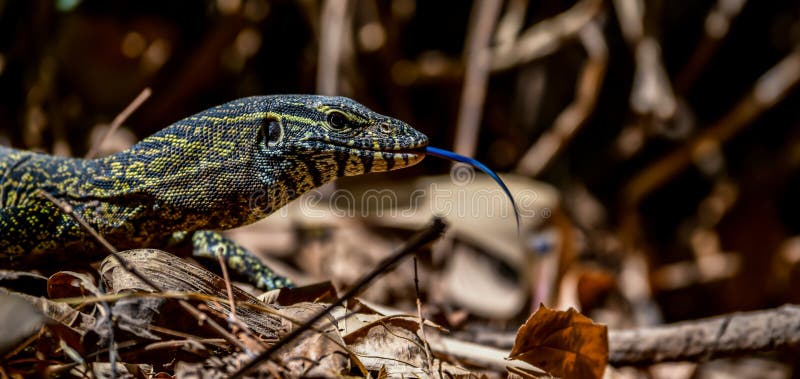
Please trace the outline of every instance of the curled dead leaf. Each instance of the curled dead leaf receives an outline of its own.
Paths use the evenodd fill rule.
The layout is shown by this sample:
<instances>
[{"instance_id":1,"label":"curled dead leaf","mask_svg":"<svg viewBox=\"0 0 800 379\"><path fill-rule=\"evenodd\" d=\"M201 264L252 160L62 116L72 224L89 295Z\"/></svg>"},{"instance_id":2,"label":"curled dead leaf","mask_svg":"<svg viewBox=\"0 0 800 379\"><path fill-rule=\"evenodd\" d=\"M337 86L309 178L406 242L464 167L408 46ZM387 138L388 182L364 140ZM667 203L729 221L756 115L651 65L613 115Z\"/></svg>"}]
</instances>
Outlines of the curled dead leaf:
<instances>
[{"instance_id":1,"label":"curled dead leaf","mask_svg":"<svg viewBox=\"0 0 800 379\"><path fill-rule=\"evenodd\" d=\"M97 296L103 295L98 289L93 278L89 274L70 271L61 271L54 274L48 278L47 285L48 296L52 299L74 297Z\"/></svg>"},{"instance_id":2,"label":"curled dead leaf","mask_svg":"<svg viewBox=\"0 0 800 379\"><path fill-rule=\"evenodd\" d=\"M590 319L572 308L567 311L556 311L540 305L539 309L531 316L519 330L509 358L521 360L546 370L557 376L565 378L602 378L608 359L608 335L606 326L595 323Z\"/></svg>"}]
</instances>

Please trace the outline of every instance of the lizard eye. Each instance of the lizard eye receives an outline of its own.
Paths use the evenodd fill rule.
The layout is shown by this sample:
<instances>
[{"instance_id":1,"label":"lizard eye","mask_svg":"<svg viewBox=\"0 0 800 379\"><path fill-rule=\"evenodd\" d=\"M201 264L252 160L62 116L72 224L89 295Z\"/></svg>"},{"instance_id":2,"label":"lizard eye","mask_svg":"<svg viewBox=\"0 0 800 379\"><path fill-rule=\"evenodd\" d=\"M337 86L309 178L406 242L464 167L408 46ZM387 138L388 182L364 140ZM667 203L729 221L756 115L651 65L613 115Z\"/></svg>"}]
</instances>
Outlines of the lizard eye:
<instances>
[{"instance_id":1,"label":"lizard eye","mask_svg":"<svg viewBox=\"0 0 800 379\"><path fill-rule=\"evenodd\" d=\"M266 131L265 130L266 141L268 146L274 146L278 144L283 138L283 130L280 121L276 119L267 119Z\"/></svg>"},{"instance_id":2,"label":"lizard eye","mask_svg":"<svg viewBox=\"0 0 800 379\"><path fill-rule=\"evenodd\" d=\"M345 129L348 125L347 121L347 117L341 112L337 111L332 111L327 116L327 121L331 128L336 130L340 130Z\"/></svg>"}]
</instances>

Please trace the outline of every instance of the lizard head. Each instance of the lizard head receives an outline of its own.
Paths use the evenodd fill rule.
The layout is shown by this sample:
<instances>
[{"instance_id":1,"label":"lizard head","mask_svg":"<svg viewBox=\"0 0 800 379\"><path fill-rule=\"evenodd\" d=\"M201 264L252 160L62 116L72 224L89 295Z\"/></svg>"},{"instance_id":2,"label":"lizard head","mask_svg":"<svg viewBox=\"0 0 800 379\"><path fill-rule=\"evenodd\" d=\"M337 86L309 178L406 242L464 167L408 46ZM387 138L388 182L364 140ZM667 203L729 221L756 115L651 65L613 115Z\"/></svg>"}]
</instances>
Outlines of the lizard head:
<instances>
[{"instance_id":1,"label":"lizard head","mask_svg":"<svg viewBox=\"0 0 800 379\"><path fill-rule=\"evenodd\" d=\"M276 97L267 114L264 130L265 146L270 154L278 153L285 159L298 159L304 161L303 168L320 177L313 180L315 186L338 177L393 170L413 165L424 159L428 138L402 121L377 113L346 97L307 95L285 95Z\"/></svg>"}]
</instances>

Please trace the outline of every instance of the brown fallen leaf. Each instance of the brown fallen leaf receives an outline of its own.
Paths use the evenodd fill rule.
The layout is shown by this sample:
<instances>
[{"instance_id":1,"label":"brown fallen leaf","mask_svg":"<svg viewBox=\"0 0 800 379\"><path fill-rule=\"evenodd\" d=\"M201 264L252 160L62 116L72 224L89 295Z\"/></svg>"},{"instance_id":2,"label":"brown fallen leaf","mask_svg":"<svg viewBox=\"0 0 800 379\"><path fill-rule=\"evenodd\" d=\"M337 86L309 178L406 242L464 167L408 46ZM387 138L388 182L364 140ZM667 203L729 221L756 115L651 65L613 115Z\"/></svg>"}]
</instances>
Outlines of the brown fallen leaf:
<instances>
[{"instance_id":1,"label":"brown fallen leaf","mask_svg":"<svg viewBox=\"0 0 800 379\"><path fill-rule=\"evenodd\" d=\"M98 289L93 278L89 274L70 271L61 271L52 275L48 278L47 285L48 297L52 299L89 296L101 296L102 294Z\"/></svg>"},{"instance_id":2,"label":"brown fallen leaf","mask_svg":"<svg viewBox=\"0 0 800 379\"><path fill-rule=\"evenodd\" d=\"M377 372L377 377L400 378L412 377L427 378L443 376L449 378L467 378L476 377L474 373L448 362L435 358L429 361L424 348L424 343L418 334L419 324L418 319L410 316L397 315L393 316L383 316L375 314L359 314L348 318L348 326L343 338L348 347L362 364L364 368L372 372Z\"/></svg>"},{"instance_id":3,"label":"brown fallen leaf","mask_svg":"<svg viewBox=\"0 0 800 379\"><path fill-rule=\"evenodd\" d=\"M15 348L27 338L40 330L45 323L46 318L42 312L22 297L12 294L0 294L0 322L7 327L0 328L0 354L4 354Z\"/></svg>"},{"instance_id":4,"label":"brown fallen leaf","mask_svg":"<svg viewBox=\"0 0 800 379\"><path fill-rule=\"evenodd\" d=\"M541 304L539 308L519 329L509 358L521 360L546 370L559 377L568 378L602 378L608 359L608 334L606 325L596 324L590 319L572 308L567 311L552 310Z\"/></svg>"},{"instance_id":5,"label":"brown fallen leaf","mask_svg":"<svg viewBox=\"0 0 800 379\"><path fill-rule=\"evenodd\" d=\"M212 295L219 298L226 299L224 279L203 268L189 263L185 260L169 253L154 249L137 249L118 253L133 267L166 290ZM100 274L110 293L122 293L134 291L152 291L149 287L122 268L116 260L109 256L100 263ZM278 317L250 307L240 306L237 310L237 316L255 334L267 340L276 340L280 334ZM139 319L157 318L156 323L163 322L165 326L178 328L175 324L183 324L182 317L189 317L184 313L174 314L165 311L151 315L128 313ZM229 306L228 302L206 301L207 313L223 322L229 313ZM253 296L234 286L232 290L235 301L252 304L257 307L271 307L260 302ZM154 304L145 306L157 310L161 305Z\"/></svg>"},{"instance_id":6,"label":"brown fallen leaf","mask_svg":"<svg viewBox=\"0 0 800 379\"><path fill-rule=\"evenodd\" d=\"M333 317L329 316L315 323L316 331L306 331L301 337L296 339L278 351L275 358L287 368L292 376L303 377L333 377L342 375L350 370L348 352L343 348L344 342L339 334ZM306 303L299 303L281 309L282 314L293 320L307 320L326 307L322 304ZM298 326L287 320L282 320L285 329L290 330Z\"/></svg>"}]
</instances>

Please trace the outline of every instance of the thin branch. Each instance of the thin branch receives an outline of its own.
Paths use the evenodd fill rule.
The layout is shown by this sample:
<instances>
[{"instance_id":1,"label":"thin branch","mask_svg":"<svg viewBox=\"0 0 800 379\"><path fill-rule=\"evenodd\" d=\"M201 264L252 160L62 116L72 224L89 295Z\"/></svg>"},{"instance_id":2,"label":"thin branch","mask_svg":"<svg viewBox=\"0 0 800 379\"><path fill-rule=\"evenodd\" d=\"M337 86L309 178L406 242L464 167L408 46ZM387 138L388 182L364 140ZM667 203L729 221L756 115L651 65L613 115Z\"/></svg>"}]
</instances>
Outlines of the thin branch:
<instances>
[{"instance_id":1,"label":"thin branch","mask_svg":"<svg viewBox=\"0 0 800 379\"><path fill-rule=\"evenodd\" d=\"M140 107L142 103L148 99L152 95L152 91L148 86L121 112L115 117L104 135L95 143L91 147L84 157L84 159L91 159L95 157L99 149L105 142L127 119L134 111Z\"/></svg>"},{"instance_id":2,"label":"thin branch","mask_svg":"<svg viewBox=\"0 0 800 379\"><path fill-rule=\"evenodd\" d=\"M319 55L318 59L317 76L317 92L326 95L334 95L338 93L339 64L341 59L341 54L345 29L348 25L344 22L347 18L346 13L348 6L348 0L327 0L324 2L320 24Z\"/></svg>"},{"instance_id":3,"label":"thin branch","mask_svg":"<svg viewBox=\"0 0 800 379\"><path fill-rule=\"evenodd\" d=\"M495 71L508 69L548 55L556 51L564 41L575 37L596 15L602 8L602 0L581 0L571 8L555 16L537 23L522 32L518 38L511 44L503 40L491 53L491 70Z\"/></svg>"},{"instance_id":4,"label":"thin branch","mask_svg":"<svg viewBox=\"0 0 800 379\"><path fill-rule=\"evenodd\" d=\"M491 52L489 45L493 29L497 20L501 6L501 0L479 0L473 4L471 26L467 36L466 65L466 70L461 97L454 147L456 153L467 156L474 156L477 145L477 140L488 83L488 79L490 68Z\"/></svg>"},{"instance_id":5,"label":"thin branch","mask_svg":"<svg viewBox=\"0 0 800 379\"><path fill-rule=\"evenodd\" d=\"M624 38L629 45L634 46L644 37L644 3L637 0L613 0L614 8L621 31Z\"/></svg>"},{"instance_id":6,"label":"thin branch","mask_svg":"<svg viewBox=\"0 0 800 379\"><path fill-rule=\"evenodd\" d=\"M426 355L425 366L425 370L429 372L432 366L433 360L433 356L424 326L425 324L425 319L422 314L422 309L420 297L418 267L417 263L418 259L415 255L413 259L414 269L414 281L417 312L419 327L419 334L423 344L423 348Z\"/></svg>"},{"instance_id":7,"label":"thin branch","mask_svg":"<svg viewBox=\"0 0 800 379\"><path fill-rule=\"evenodd\" d=\"M507 52L514 47L514 44L517 40L519 33L523 26L528 8L529 0L510 0L507 5L505 13L500 17L494 39L497 45L495 48L495 55L498 51Z\"/></svg>"},{"instance_id":8,"label":"thin branch","mask_svg":"<svg viewBox=\"0 0 800 379\"><path fill-rule=\"evenodd\" d=\"M269 348L250 361L230 376L231 379L240 378L247 374L263 362L271 358L273 354L311 328L334 308L340 306L346 301L357 295L377 278L382 275L389 272L399 261L437 239L443 234L447 226L442 218L434 218L431 226L427 227L416 234L399 250L391 256L385 259L381 264L368 274L363 277L338 299L327 307L296 328L290 333L282 338Z\"/></svg>"},{"instance_id":9,"label":"thin branch","mask_svg":"<svg viewBox=\"0 0 800 379\"><path fill-rule=\"evenodd\" d=\"M220 266L222 272L226 287L229 304L231 312L230 317L234 325L238 324L238 320L236 314L236 310L235 303L233 295L231 283L227 269L227 265L223 256L223 247L220 247L217 254L218 262Z\"/></svg>"},{"instance_id":10,"label":"thin branch","mask_svg":"<svg viewBox=\"0 0 800 379\"><path fill-rule=\"evenodd\" d=\"M623 191L625 203L629 206L635 206L648 194L681 172L694 160L700 161L710 152L715 151L714 146L719 146L734 136L766 110L771 108L785 97L800 81L800 51L796 51L789 54L758 79L749 93L730 112L717 122L709 127L682 147L676 150L644 169L630 181Z\"/></svg>"},{"instance_id":11,"label":"thin branch","mask_svg":"<svg viewBox=\"0 0 800 379\"><path fill-rule=\"evenodd\" d=\"M715 5L706 17L704 27L705 32L703 38L695 49L687 63L681 70L677 76L675 82L675 91L680 94L686 94L693 84L713 57L718 48L720 43L728 34L731 24L739 14L746 3L746 0L717 0Z\"/></svg>"},{"instance_id":12,"label":"thin branch","mask_svg":"<svg viewBox=\"0 0 800 379\"><path fill-rule=\"evenodd\" d=\"M608 60L608 49L599 24L595 21L587 24L580 32L581 41L588 55L588 59L583 68L576 89L576 96L573 102L563 110L555 120L552 128L543 134L536 142L523 156L515 169L517 173L533 177L539 175L566 145L583 125L594 110L606 71Z\"/></svg>"},{"instance_id":13,"label":"thin branch","mask_svg":"<svg viewBox=\"0 0 800 379\"><path fill-rule=\"evenodd\" d=\"M677 99L673 91L664 63L659 42L651 36L645 36L634 46L635 64L635 69L630 98L630 108L640 117L652 116L657 120L666 121L674 118L678 108Z\"/></svg>"},{"instance_id":14,"label":"thin branch","mask_svg":"<svg viewBox=\"0 0 800 379\"><path fill-rule=\"evenodd\" d=\"M784 305L777 308L748 312L726 314L707 318L657 326L617 330L609 330L609 364L620 366L630 365L645 366L661 362L676 361L697 361L731 356L770 352L790 352L800 347L800 305ZM502 360L515 341L516 333L506 332L477 331L477 334L466 334L457 339L445 336L431 340L435 353L445 352L460 358L489 365L492 361L489 357L495 356L502 358L491 366L500 369L511 362Z\"/></svg>"},{"instance_id":15,"label":"thin branch","mask_svg":"<svg viewBox=\"0 0 800 379\"><path fill-rule=\"evenodd\" d=\"M800 305L785 305L773 309L742 313L736 313L656 327L609 331L609 363L615 365L649 365L654 363L670 361L690 361L705 360L714 358L771 351L786 351L800 346Z\"/></svg>"}]
</instances>

